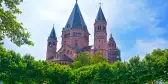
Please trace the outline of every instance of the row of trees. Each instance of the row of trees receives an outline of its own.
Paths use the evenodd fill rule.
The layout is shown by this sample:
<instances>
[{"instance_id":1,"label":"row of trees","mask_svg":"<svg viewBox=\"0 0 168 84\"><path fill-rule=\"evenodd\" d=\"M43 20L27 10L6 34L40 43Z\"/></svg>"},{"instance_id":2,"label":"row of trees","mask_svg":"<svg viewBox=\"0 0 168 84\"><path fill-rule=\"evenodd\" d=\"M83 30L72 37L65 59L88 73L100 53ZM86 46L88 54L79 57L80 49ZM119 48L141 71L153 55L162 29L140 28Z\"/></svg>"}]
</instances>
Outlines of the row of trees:
<instances>
[{"instance_id":1,"label":"row of trees","mask_svg":"<svg viewBox=\"0 0 168 84\"><path fill-rule=\"evenodd\" d=\"M96 62L92 64L88 64L85 62L76 58L76 62L80 62L81 64L86 63L86 64L81 66L75 65L75 61L71 66L66 66L53 63L49 63L44 61L39 60L39 61L34 60L33 56L27 55L21 56L20 54L16 53L13 51L8 51L1 47L0 48L0 80L7 84L38 84L67 84L65 83L74 84L100 84L104 83L113 84L142 84L152 82L156 80L159 80L168 81L168 50L154 50L151 54L147 54L143 60L139 60L141 59L139 57L135 57L131 59L127 62L124 62L118 61L113 64L110 64L105 61L102 61L101 63L93 61L91 62ZM87 53L80 53L80 56ZM85 57L84 55L82 58Z\"/></svg>"}]
</instances>

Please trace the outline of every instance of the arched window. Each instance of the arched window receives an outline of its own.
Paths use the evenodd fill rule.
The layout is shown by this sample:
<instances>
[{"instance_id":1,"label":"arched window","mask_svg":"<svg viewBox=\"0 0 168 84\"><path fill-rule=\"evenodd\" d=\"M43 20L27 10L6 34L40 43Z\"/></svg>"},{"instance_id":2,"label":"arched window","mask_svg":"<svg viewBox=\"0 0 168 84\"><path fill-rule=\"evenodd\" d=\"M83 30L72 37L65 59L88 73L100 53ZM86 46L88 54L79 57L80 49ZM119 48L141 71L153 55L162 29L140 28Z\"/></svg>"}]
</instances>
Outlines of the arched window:
<instances>
[{"instance_id":1,"label":"arched window","mask_svg":"<svg viewBox=\"0 0 168 84\"><path fill-rule=\"evenodd\" d=\"M48 46L50 46L51 48L52 45L50 41L48 44Z\"/></svg>"},{"instance_id":2,"label":"arched window","mask_svg":"<svg viewBox=\"0 0 168 84\"><path fill-rule=\"evenodd\" d=\"M104 30L107 28L103 27L103 31Z\"/></svg>"},{"instance_id":3,"label":"arched window","mask_svg":"<svg viewBox=\"0 0 168 84\"><path fill-rule=\"evenodd\" d=\"M64 41L64 44L66 44L66 41Z\"/></svg>"},{"instance_id":4,"label":"arched window","mask_svg":"<svg viewBox=\"0 0 168 84\"><path fill-rule=\"evenodd\" d=\"M64 49L63 52L66 52L66 49Z\"/></svg>"}]
</instances>

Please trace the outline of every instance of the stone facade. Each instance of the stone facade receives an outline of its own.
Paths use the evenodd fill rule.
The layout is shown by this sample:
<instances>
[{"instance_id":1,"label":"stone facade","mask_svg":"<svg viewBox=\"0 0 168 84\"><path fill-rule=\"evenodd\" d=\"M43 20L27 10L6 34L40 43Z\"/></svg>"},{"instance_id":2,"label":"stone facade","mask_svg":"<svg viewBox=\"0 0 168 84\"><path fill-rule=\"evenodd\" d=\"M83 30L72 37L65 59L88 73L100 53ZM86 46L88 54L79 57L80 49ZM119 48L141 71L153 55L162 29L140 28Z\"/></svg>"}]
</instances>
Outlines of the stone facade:
<instances>
[{"instance_id":1,"label":"stone facade","mask_svg":"<svg viewBox=\"0 0 168 84\"><path fill-rule=\"evenodd\" d=\"M112 63L117 60L120 60L120 51L117 47L112 35L110 37L109 41L107 41L107 23L101 7L99 9L97 16L95 20L94 27L94 44L93 46L89 46L89 35L90 35L84 20L83 18L77 2L76 3L67 22L67 23L64 28L63 28L61 37L62 37L61 47L57 52L57 39L54 27L53 28L48 39L47 49L46 60L50 62L53 61L62 64L69 64L73 62L74 60L74 56L78 55L77 54L77 53L87 51L91 54L95 53L97 51L101 51L103 57L109 61L111 63Z\"/></svg>"}]
</instances>

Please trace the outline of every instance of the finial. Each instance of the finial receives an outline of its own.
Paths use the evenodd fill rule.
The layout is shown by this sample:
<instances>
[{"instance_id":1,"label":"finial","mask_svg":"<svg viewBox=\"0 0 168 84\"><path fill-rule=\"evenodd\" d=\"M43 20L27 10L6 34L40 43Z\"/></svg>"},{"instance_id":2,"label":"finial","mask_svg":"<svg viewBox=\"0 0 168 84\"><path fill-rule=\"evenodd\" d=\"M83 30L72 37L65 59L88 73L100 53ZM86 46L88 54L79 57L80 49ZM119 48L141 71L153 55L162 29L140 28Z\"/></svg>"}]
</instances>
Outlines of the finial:
<instances>
[{"instance_id":1,"label":"finial","mask_svg":"<svg viewBox=\"0 0 168 84\"><path fill-rule=\"evenodd\" d=\"M76 0L76 4L78 1L79 0Z\"/></svg>"},{"instance_id":2,"label":"finial","mask_svg":"<svg viewBox=\"0 0 168 84\"><path fill-rule=\"evenodd\" d=\"M101 8L102 3L100 2L99 4Z\"/></svg>"},{"instance_id":3,"label":"finial","mask_svg":"<svg viewBox=\"0 0 168 84\"><path fill-rule=\"evenodd\" d=\"M112 36L112 32L110 35L110 39Z\"/></svg>"},{"instance_id":4,"label":"finial","mask_svg":"<svg viewBox=\"0 0 168 84\"><path fill-rule=\"evenodd\" d=\"M53 27L54 29L54 25L53 23Z\"/></svg>"}]
</instances>

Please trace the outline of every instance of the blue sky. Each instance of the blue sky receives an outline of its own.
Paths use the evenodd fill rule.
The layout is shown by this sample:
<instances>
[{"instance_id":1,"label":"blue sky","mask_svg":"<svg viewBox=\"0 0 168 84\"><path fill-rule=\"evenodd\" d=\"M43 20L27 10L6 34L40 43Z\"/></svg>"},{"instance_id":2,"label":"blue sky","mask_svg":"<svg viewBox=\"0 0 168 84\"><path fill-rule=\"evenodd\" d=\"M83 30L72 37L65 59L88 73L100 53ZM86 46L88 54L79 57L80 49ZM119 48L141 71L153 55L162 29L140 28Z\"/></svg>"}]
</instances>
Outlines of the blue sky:
<instances>
[{"instance_id":1,"label":"blue sky","mask_svg":"<svg viewBox=\"0 0 168 84\"><path fill-rule=\"evenodd\" d=\"M139 55L142 59L146 53L150 53L154 49L160 48L163 49L168 48L168 9L168 0L113 0L78 0L78 3L85 21L89 31L91 33L90 38L90 45L94 44L93 43L93 32L94 28L93 26L98 10L100 1L102 2L102 7L103 11L108 23L108 38L111 32L117 44L117 45L121 51L121 56L122 60L129 60L131 57ZM53 24L55 24L55 28L57 37L59 42L58 43L60 49L61 37L61 30L65 25L69 17L75 3L75 0L24 0L24 2L18 7L22 10L23 14L17 16L18 21L23 22L23 26L28 29L28 31L32 34L31 38L36 45L33 47L25 45L19 48L12 43L6 38L5 41L4 47L8 49L12 49L19 53L24 54L28 53L34 56L36 60L42 59L40 60L45 60L46 50L47 44L46 46L48 36L51 31Z\"/></svg>"}]
</instances>

